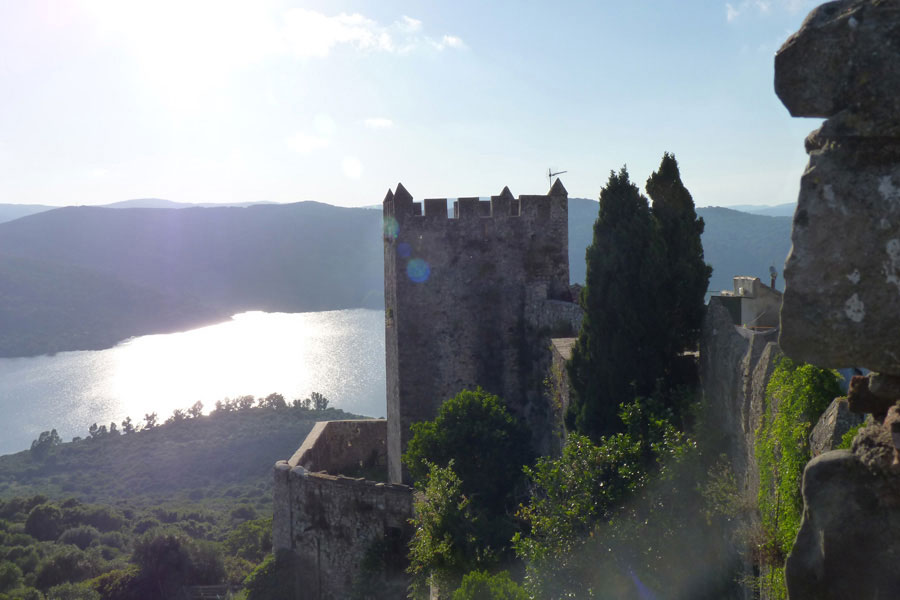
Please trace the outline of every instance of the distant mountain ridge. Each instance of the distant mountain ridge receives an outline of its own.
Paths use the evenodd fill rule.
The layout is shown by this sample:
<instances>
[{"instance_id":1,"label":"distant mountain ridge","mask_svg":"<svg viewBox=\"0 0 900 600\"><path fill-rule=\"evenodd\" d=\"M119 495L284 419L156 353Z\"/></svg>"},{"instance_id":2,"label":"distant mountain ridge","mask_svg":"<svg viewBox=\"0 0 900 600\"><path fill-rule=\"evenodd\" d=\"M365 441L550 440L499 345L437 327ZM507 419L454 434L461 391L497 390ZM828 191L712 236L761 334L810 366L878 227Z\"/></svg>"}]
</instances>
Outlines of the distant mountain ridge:
<instances>
[{"instance_id":1,"label":"distant mountain ridge","mask_svg":"<svg viewBox=\"0 0 900 600\"><path fill-rule=\"evenodd\" d=\"M697 208L697 214L705 220L705 230L702 236L705 260L714 267L708 290L714 292L733 289L732 278L738 275L746 275L759 277L768 284L769 280L769 266L775 266L780 275L790 248L791 218L786 216L770 216L750 214L728 208L712 207ZM571 198L569 204L569 231L570 277L573 282L583 283L585 275L584 251L592 241L593 225L600 207L597 201L583 198ZM783 289L783 282L780 278L775 286Z\"/></svg>"},{"instance_id":2,"label":"distant mountain ridge","mask_svg":"<svg viewBox=\"0 0 900 600\"><path fill-rule=\"evenodd\" d=\"M0 223L0 356L18 356L70 350L108 347L127 337L193 328L247 310L296 312L364 307L383 308L383 252L381 212L365 208L342 208L315 202L288 204L257 204L246 207L116 208L83 206L53 209ZM790 218L752 215L725 208L698 208L707 225L703 238L706 259L714 268L709 290L730 289L733 275L755 275L767 281L770 264L780 271L790 246ZM590 244L599 206L595 200L571 198L569 205L569 245L571 281L584 282L586 247Z\"/></svg>"},{"instance_id":3,"label":"distant mountain ridge","mask_svg":"<svg viewBox=\"0 0 900 600\"><path fill-rule=\"evenodd\" d=\"M7 286L16 290L17 302L0 302L0 323L18 323L16 328L0 329L0 355L9 356L67 350L106 347L125 337L173 330L173 325L185 329L248 310L293 312L383 306L383 262L381 214L374 211L340 208L313 202L302 203L209 208L136 208L66 207L36 214L0 224L0 254L9 266L32 260L36 271L47 275L36 279L6 277ZM77 299L134 296L137 289L146 290L143 302L135 302L131 311L110 308L110 326L106 328L89 301ZM56 278L65 293L55 293L47 282ZM58 328L51 332L45 322L57 323ZM109 330L115 331L119 339L111 340Z\"/></svg>"}]
</instances>

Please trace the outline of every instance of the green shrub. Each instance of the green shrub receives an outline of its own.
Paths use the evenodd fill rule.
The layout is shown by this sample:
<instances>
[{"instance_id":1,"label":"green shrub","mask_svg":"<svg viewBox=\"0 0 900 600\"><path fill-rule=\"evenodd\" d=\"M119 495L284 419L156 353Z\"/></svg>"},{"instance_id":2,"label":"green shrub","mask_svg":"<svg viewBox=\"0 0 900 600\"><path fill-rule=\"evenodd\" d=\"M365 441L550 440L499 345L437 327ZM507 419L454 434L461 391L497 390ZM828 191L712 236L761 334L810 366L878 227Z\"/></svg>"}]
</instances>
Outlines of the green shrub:
<instances>
[{"instance_id":1,"label":"green shrub","mask_svg":"<svg viewBox=\"0 0 900 600\"><path fill-rule=\"evenodd\" d=\"M44 590L67 582L79 582L99 575L102 571L99 557L85 552L72 545L56 545L49 555L43 559L36 569L34 585L39 589Z\"/></svg>"},{"instance_id":2,"label":"green shrub","mask_svg":"<svg viewBox=\"0 0 900 600\"><path fill-rule=\"evenodd\" d=\"M134 565L130 565L123 569L116 569L103 574L90 581L92 588L99 593L103 600L132 600L137 596L139 569Z\"/></svg>"},{"instance_id":3,"label":"green shrub","mask_svg":"<svg viewBox=\"0 0 900 600\"><path fill-rule=\"evenodd\" d=\"M865 422L854 426L843 435L839 444L835 449L851 449L853 440L856 436L860 429L866 426Z\"/></svg>"},{"instance_id":4,"label":"green shrub","mask_svg":"<svg viewBox=\"0 0 900 600\"><path fill-rule=\"evenodd\" d=\"M295 572L296 566L289 551L283 551L275 555L270 554L265 559L244 581L244 587L247 593L246 600L259 600L286 599L295 597Z\"/></svg>"},{"instance_id":5,"label":"green shrub","mask_svg":"<svg viewBox=\"0 0 900 600\"><path fill-rule=\"evenodd\" d=\"M72 544L78 547L79 549L84 550L100 538L100 532L94 527L85 525L65 530L58 538L59 543L66 544Z\"/></svg>"},{"instance_id":6,"label":"green shrub","mask_svg":"<svg viewBox=\"0 0 900 600\"><path fill-rule=\"evenodd\" d=\"M50 588L47 592L47 598L53 600L100 600L100 596L89 584L85 583L74 584L72 583L65 583Z\"/></svg>"},{"instance_id":7,"label":"green shrub","mask_svg":"<svg viewBox=\"0 0 900 600\"><path fill-rule=\"evenodd\" d=\"M453 594L451 600L530 600L525 590L510 578L509 573L505 571L492 575L485 571L472 571L463 577L460 587Z\"/></svg>"},{"instance_id":8,"label":"green shrub","mask_svg":"<svg viewBox=\"0 0 900 600\"><path fill-rule=\"evenodd\" d=\"M768 569L768 574L759 583L773 599L787 598L783 577L783 564L799 529L802 512L801 481L803 470L810 457L808 439L811 428L834 398L841 395L838 373L794 361L785 357L780 360L771 377L766 390L766 407L762 421L756 433L755 451L760 481L760 485L757 497L764 539L758 546L757 562Z\"/></svg>"},{"instance_id":9,"label":"green shrub","mask_svg":"<svg viewBox=\"0 0 900 600\"><path fill-rule=\"evenodd\" d=\"M0 593L9 591L21 585L23 578L22 570L12 562L2 561L0 564Z\"/></svg>"},{"instance_id":10,"label":"green shrub","mask_svg":"<svg viewBox=\"0 0 900 600\"><path fill-rule=\"evenodd\" d=\"M252 562L255 564L260 562L271 552L272 544L272 518L244 522L228 534L224 544L226 551L230 554Z\"/></svg>"},{"instance_id":11,"label":"green shrub","mask_svg":"<svg viewBox=\"0 0 900 600\"><path fill-rule=\"evenodd\" d=\"M38 540L43 541L55 540L63 530L64 523L62 511L56 505L49 503L45 503L36 506L30 510L25 523L25 532Z\"/></svg>"}]
</instances>

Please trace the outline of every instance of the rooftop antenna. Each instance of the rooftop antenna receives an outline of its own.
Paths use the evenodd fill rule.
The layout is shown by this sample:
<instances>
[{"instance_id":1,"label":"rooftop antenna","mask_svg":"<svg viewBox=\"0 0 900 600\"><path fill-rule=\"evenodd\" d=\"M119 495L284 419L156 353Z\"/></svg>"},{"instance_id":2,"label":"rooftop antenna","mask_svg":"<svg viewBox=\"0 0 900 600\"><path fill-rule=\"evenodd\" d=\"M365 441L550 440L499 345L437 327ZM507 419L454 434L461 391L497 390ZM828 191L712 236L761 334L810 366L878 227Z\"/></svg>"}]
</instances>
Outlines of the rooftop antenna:
<instances>
[{"instance_id":1,"label":"rooftop antenna","mask_svg":"<svg viewBox=\"0 0 900 600\"><path fill-rule=\"evenodd\" d=\"M769 271L771 278L771 283L770 287L775 290L775 285L777 277L778 277L778 273L774 266L770 266Z\"/></svg>"},{"instance_id":2,"label":"rooftop antenna","mask_svg":"<svg viewBox=\"0 0 900 600\"><path fill-rule=\"evenodd\" d=\"M553 177L557 176L561 174L567 173L567 171L561 171L553 172L552 168L548 168L548 175L547 173L548 181L551 185Z\"/></svg>"}]
</instances>

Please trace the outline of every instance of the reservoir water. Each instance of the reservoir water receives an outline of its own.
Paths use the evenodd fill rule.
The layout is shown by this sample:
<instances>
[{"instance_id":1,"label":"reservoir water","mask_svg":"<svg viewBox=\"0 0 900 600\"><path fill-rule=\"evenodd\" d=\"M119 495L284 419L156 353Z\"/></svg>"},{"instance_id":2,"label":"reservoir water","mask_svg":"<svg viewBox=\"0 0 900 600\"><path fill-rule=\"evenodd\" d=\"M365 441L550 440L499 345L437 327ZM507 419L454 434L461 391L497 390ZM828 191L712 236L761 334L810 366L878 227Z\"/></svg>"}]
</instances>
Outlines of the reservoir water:
<instances>
[{"instance_id":1,"label":"reservoir water","mask_svg":"<svg viewBox=\"0 0 900 600\"><path fill-rule=\"evenodd\" d=\"M27 449L40 432L55 428L65 442L76 436L87 437L90 424L119 423L129 415L137 425L147 413L156 412L161 423L176 409L188 408L199 400L208 413L218 400L250 394L259 397L278 391L288 400L307 397L314 391L324 394L333 406L353 413L376 417L385 416L384 312L360 309L295 314L251 312L239 314L227 322L186 332L133 338L109 350L66 352L52 356L0 359L0 455Z\"/></svg>"}]
</instances>

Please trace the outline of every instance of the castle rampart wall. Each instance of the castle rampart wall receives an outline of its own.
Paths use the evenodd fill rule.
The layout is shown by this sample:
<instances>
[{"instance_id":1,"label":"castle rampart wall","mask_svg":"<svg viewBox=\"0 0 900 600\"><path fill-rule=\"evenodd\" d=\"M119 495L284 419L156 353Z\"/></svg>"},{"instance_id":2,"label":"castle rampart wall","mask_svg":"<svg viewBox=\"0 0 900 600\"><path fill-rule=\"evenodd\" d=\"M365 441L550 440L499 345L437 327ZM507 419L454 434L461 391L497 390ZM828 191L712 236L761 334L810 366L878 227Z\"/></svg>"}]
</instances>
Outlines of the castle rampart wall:
<instances>
[{"instance_id":1,"label":"castle rampart wall","mask_svg":"<svg viewBox=\"0 0 900 600\"><path fill-rule=\"evenodd\" d=\"M324 471L335 474L346 474L355 473L359 470L386 466L386 439L387 425L385 419L368 419L361 420L325 421L317 422L300 447L288 461L290 467L301 466L311 471Z\"/></svg>"},{"instance_id":2,"label":"castle rampart wall","mask_svg":"<svg viewBox=\"0 0 900 600\"><path fill-rule=\"evenodd\" d=\"M394 485L324 473L314 473L300 466L291 466L288 461L279 461L274 468L274 500L273 543L275 552L290 551L294 564L295 585L294 598L298 600L344 600L350 597L366 553L372 545L387 539L408 539L409 521L412 515L412 489L403 485Z\"/></svg>"}]
</instances>

